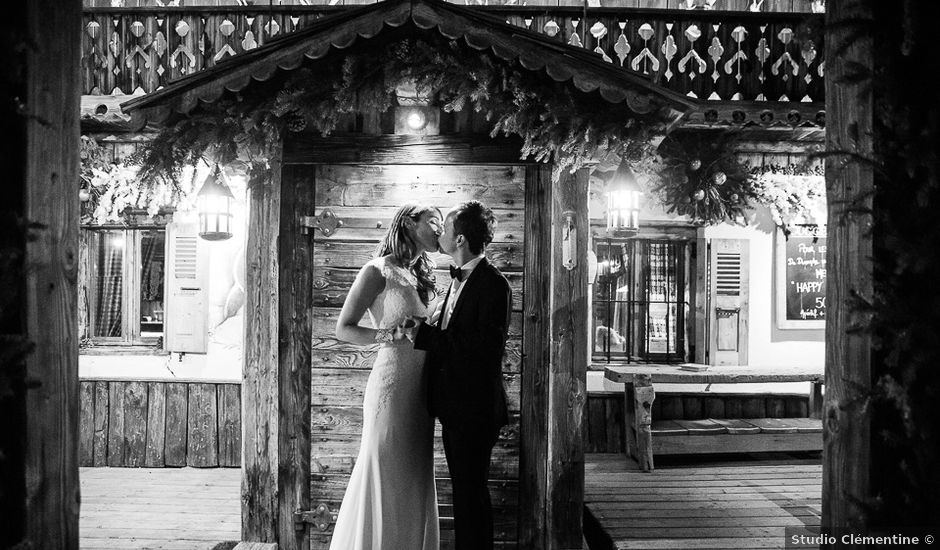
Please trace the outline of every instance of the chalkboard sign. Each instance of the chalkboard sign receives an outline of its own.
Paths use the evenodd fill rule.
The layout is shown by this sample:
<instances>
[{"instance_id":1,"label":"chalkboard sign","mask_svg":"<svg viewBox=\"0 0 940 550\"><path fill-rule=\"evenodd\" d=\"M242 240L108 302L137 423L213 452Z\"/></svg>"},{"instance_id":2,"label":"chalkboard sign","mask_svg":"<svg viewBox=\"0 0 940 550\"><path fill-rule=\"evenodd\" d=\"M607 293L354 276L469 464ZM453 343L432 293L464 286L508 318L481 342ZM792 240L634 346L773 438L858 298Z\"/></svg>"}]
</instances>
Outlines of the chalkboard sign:
<instances>
[{"instance_id":1,"label":"chalkboard sign","mask_svg":"<svg viewBox=\"0 0 940 550\"><path fill-rule=\"evenodd\" d=\"M809 329L825 327L826 305L826 225L793 225L788 237L781 231L777 231L776 259L777 319L778 329Z\"/></svg>"}]
</instances>

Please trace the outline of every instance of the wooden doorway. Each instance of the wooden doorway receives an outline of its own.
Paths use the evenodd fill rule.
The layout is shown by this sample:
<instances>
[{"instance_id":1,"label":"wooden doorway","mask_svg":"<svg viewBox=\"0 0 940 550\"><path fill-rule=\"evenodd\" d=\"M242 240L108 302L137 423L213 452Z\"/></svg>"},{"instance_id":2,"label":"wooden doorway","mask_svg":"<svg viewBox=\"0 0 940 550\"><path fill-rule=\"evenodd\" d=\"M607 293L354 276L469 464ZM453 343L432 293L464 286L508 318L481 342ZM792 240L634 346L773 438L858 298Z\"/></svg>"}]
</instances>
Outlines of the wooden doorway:
<instances>
[{"instance_id":1,"label":"wooden doorway","mask_svg":"<svg viewBox=\"0 0 940 550\"><path fill-rule=\"evenodd\" d=\"M513 308L503 370L510 408L510 424L504 428L494 451L490 474L490 490L495 510L495 536L500 548L516 548L518 537L519 463L524 288L527 231L526 182L548 172L532 164L519 164L517 148L502 151L461 149L459 140L450 147L439 148L432 143L417 147L400 147L374 162L343 158L343 153L335 153L336 141L322 140L320 148L299 147L304 154L285 154L282 188L305 189L312 199L312 210L283 217L312 216L343 221L331 230L312 229L308 236L311 247L311 314L312 318L310 428L310 509L328 510L326 521L310 526L311 549L328 548L334 522L360 446L363 394L377 348L349 345L334 338L335 323L350 286L361 267L371 258L397 207L410 202L439 206L444 212L463 200L477 199L494 209L499 221L495 239L486 253L509 279L513 293ZM442 548L452 548L453 528L449 478L437 424L435 432L435 467L441 520ZM443 294L449 281L449 256L434 254L439 292ZM356 152L382 150L395 136L361 138ZM414 164L416 157L426 163Z\"/></svg>"}]
</instances>

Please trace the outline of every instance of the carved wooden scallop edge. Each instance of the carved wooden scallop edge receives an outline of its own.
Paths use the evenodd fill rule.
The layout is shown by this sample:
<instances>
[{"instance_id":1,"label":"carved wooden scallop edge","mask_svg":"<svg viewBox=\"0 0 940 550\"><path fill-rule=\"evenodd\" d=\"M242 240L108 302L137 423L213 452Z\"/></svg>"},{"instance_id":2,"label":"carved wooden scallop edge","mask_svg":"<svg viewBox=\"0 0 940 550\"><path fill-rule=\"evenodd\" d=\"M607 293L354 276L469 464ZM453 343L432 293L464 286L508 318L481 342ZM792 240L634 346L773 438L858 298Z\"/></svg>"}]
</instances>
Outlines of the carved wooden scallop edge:
<instances>
[{"instance_id":1,"label":"carved wooden scallop edge","mask_svg":"<svg viewBox=\"0 0 940 550\"><path fill-rule=\"evenodd\" d=\"M334 36L293 55L288 55L274 63L261 63L251 71L231 76L217 86L209 86L198 95L184 94L176 103L174 111L184 114L191 112L199 102L210 103L218 100L225 90L237 92L249 85L252 80L265 81L271 78L278 70L291 71L302 67L304 58L314 60L326 57L335 49L346 49L353 45L359 37L370 39L380 34L386 25L390 27L400 27L410 21L420 29L427 30L435 29L446 38L454 40L462 37L466 44L479 51L489 50L502 60L513 62L518 60L522 67L531 71L544 70L549 77L558 82L570 82L581 91L587 93L599 90L602 98L614 104L625 102L631 110L641 115L648 114L664 106L648 94L629 89L629 82L617 87L608 82L601 82L581 72L562 60L548 61L543 57L530 52L520 51L500 43L499 39L487 32L472 30L467 22L454 20L434 11L418 9L410 13L402 10L395 10L386 17L362 21L355 30L340 31ZM144 124L148 121L163 122L170 113L145 108ZM551 46L539 43L534 46L543 49ZM509 37L521 40L525 37ZM139 116L135 114L134 120L139 120ZM602 75L600 79L609 80Z\"/></svg>"}]
</instances>

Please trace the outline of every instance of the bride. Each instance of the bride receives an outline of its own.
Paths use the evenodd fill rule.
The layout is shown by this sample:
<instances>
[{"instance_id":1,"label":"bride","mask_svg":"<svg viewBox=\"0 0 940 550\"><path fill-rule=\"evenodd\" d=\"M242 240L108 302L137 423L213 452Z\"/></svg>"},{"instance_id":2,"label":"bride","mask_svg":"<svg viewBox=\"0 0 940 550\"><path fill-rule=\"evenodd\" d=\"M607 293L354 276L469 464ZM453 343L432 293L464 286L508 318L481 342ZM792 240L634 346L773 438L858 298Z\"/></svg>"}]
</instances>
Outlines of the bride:
<instances>
[{"instance_id":1,"label":"bride","mask_svg":"<svg viewBox=\"0 0 940 550\"><path fill-rule=\"evenodd\" d=\"M340 508L330 546L330 550L439 550L439 531L433 457L433 420L427 411L425 380L422 374L426 352L415 350L404 334L403 323L410 316L427 317L435 291L432 264L426 253L436 251L442 228L442 214L434 207L407 205L398 210L374 258L360 270L343 305L336 327L336 338L356 344L381 344L365 389L361 446ZM375 329L358 325L367 310Z\"/></svg>"}]
</instances>

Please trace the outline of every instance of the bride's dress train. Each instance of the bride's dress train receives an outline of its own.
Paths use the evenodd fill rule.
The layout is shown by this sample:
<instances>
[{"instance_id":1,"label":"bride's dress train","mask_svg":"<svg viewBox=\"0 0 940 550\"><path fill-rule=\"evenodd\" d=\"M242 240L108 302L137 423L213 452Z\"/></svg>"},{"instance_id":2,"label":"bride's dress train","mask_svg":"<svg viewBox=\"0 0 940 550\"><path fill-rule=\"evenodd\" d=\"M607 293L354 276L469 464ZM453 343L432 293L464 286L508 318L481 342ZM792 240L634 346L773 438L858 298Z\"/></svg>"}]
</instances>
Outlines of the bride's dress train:
<instances>
[{"instance_id":1,"label":"bride's dress train","mask_svg":"<svg viewBox=\"0 0 940 550\"><path fill-rule=\"evenodd\" d=\"M425 353L415 349L408 341L398 344L384 344L380 347L366 386L363 405L363 422L361 447L337 518L330 550L438 550L440 537L433 460L433 421L426 409L426 383L422 375ZM369 262L379 267L385 279L385 287L368 309L374 328L393 328L409 315L428 316L428 309L417 295L415 278L409 271L390 262L387 256Z\"/></svg>"}]
</instances>

